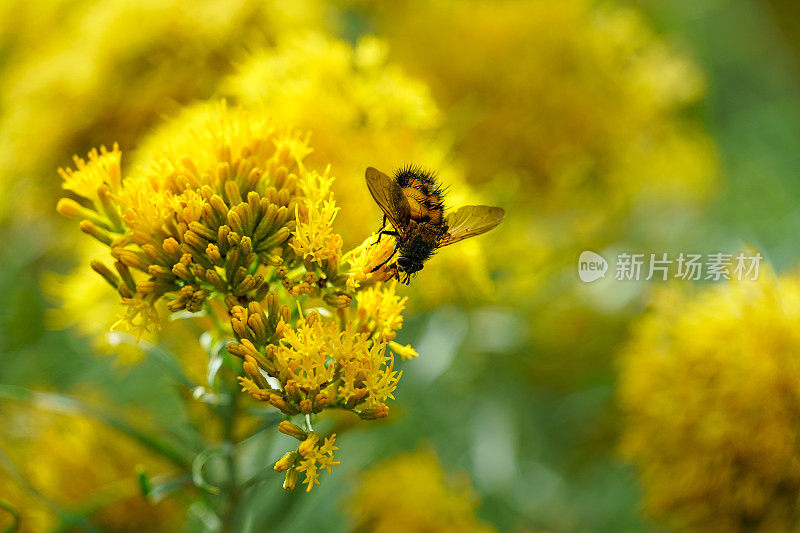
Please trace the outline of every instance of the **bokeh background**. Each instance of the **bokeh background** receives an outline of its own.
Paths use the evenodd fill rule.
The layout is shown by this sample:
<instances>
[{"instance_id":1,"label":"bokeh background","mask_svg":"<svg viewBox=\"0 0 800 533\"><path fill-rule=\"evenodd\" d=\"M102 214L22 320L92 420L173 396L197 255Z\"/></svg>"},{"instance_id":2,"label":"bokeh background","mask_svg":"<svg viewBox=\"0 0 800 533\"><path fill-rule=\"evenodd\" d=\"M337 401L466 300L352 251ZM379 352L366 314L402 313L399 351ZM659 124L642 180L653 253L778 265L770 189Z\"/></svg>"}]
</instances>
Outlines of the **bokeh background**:
<instances>
[{"instance_id":1,"label":"bokeh background","mask_svg":"<svg viewBox=\"0 0 800 533\"><path fill-rule=\"evenodd\" d=\"M777 0L501 1L173 1L3 0L0 4L0 504L0 526L20 512L23 531L214 531L219 527L190 490L177 490L156 503L140 497L142 476L169 473L173 465L149 452L140 428L186 446L204 426L163 361L173 361L202 376L208 356L180 327L167 325L160 338L138 344L107 331L116 318L116 297L87 266L95 251L73 224L54 213L61 190L58 170L96 145L118 143L132 169L163 132L160 125L211 98L266 109L279 120L311 132L310 165L331 163L340 213L336 223L348 246L360 242L380 217L362 182L366 165L388 170L412 162L435 168L451 189L449 202L503 205L508 217L494 233L440 252L405 293L410 303L399 341L414 345L421 357L406 364L389 420L353 427L339 436L341 465L312 493L283 493L277 475L247 490L243 531L793 531L800 522L800 294L794 272L800 257L796 234L800 225L800 12L794 2ZM610 257L620 251L653 253L759 251L767 260L760 280L749 285L643 281L582 284L576 276L577 256L588 248ZM280 447L255 437L247 457L268 467Z\"/></svg>"}]
</instances>

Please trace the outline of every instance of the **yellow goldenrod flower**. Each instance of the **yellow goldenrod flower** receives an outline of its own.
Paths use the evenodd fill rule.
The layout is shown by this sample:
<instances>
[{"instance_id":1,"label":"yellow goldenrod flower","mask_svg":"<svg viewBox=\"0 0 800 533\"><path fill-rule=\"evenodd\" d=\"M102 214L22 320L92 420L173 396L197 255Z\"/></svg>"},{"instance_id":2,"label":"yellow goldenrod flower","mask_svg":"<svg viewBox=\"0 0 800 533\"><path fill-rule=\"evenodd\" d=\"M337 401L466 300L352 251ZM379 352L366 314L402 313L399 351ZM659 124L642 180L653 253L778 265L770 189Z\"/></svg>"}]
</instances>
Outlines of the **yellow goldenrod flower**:
<instances>
[{"instance_id":1,"label":"yellow goldenrod flower","mask_svg":"<svg viewBox=\"0 0 800 533\"><path fill-rule=\"evenodd\" d=\"M254 52L242 66L240 73L226 81L226 90L235 100L260 106L259 117L272 116L276 122L297 125L312 132L315 150L309 154L305 139L283 141L304 144L293 148L309 167L315 165L323 170L330 162L338 177L330 186L331 173L319 174L321 196L312 199L327 208L324 212L311 211L314 220L306 220L306 200L298 204L299 210L289 214L298 221L289 244L304 256L334 265L338 259L347 264L347 291L354 292L390 278L393 273L388 265L376 272L370 271L392 253L394 240L384 237L378 246L372 246L376 238L371 236L353 251L338 256L339 234L345 243L362 240L365 228L378 229L380 212L364 186L363 171L370 164L389 169L413 161L438 169L452 190L447 197L456 205L468 202L481 203L464 188L460 172L448 163L446 146L433 134L442 117L422 84L404 75L397 66L386 62L386 45L375 38L364 39L354 48L345 43L313 33L302 36L283 36L276 47ZM416 280L411 305L423 309L438 305L441 301L464 302L486 299L494 292L482 243L472 240L459 244L458 250L443 249L435 261L426 266L426 275ZM195 135L207 136L209 131L226 129L224 125L210 126L206 107L199 106L182 112L180 118L170 122L139 142L140 149L126 157L126 168L147 168L165 164L153 174L174 180L183 173L182 160L204 167L214 152L205 148L212 141L195 139ZM162 195L154 193L150 176L140 173L127 177L128 185L120 195L130 206L127 223L148 231L147 225L175 209L175 202L187 204L181 209L197 210L202 199L191 189L166 201ZM69 291L58 295L73 312L68 314L69 321L78 322L83 331L91 330L97 322L89 316L82 292ZM322 295L327 304L337 307L349 305L348 295L330 293ZM313 228L333 219L335 211L337 232L326 235ZM314 289L306 282L288 280L287 284L295 294ZM82 266L71 274L73 285L86 284ZM69 213L85 219L91 216L82 205ZM366 205L374 215L374 226L363 217ZM100 229L90 234L107 240L102 226L92 222ZM81 252L81 263L88 263L95 255ZM328 203L329 189L336 193L336 204ZM181 182L174 182L173 191L180 190ZM97 292L104 282L96 279ZM248 126L257 129L268 124Z\"/></svg>"},{"instance_id":2,"label":"yellow goldenrod flower","mask_svg":"<svg viewBox=\"0 0 800 533\"><path fill-rule=\"evenodd\" d=\"M302 441L298 447L297 451L287 453L274 465L274 469L279 472L286 472L284 486L285 490L292 490L296 485L299 473L303 472L305 476L303 483L307 484L306 491L310 492L315 485L319 484L319 470L326 470L330 473L333 466L340 465L339 461L334 461L334 451L339 449L334 445L336 434L327 437L321 444L319 434L313 431L308 433L297 426L284 421L281 425L281 432L297 438Z\"/></svg>"},{"instance_id":3,"label":"yellow goldenrod flower","mask_svg":"<svg viewBox=\"0 0 800 533\"><path fill-rule=\"evenodd\" d=\"M363 404L363 410L358 412L364 418L382 418L388 415L388 408L384 402L388 399L394 399L393 393L402 374L402 371L394 371L394 357L386 353L386 344L375 339L369 346L363 341L368 335L349 332L352 334L342 339L340 355L341 365L340 383L338 393L346 406L357 406Z\"/></svg>"},{"instance_id":4,"label":"yellow goldenrod flower","mask_svg":"<svg viewBox=\"0 0 800 533\"><path fill-rule=\"evenodd\" d=\"M337 351L335 344L339 337L339 330L335 323L329 322L323 323L318 316L311 314L307 319L301 318L294 329L282 323L282 341L275 354L278 364L288 372L288 379L292 379L296 385L302 389L311 390L319 390L333 380L334 367L327 362L333 358ZM308 324L313 321L313 325Z\"/></svg>"},{"instance_id":5,"label":"yellow goldenrod flower","mask_svg":"<svg viewBox=\"0 0 800 533\"><path fill-rule=\"evenodd\" d=\"M289 3L276 0L201 0L194 2L171 0L155 2L60 0L34 3L21 0L6 0L0 6L0 108L5 109L0 121L0 182L8 193L0 199L0 206L9 198L38 198L29 205L15 205L15 212L41 213L42 196L52 198L56 178L52 170L65 163L65 155L85 150L86 145L102 139L116 139L124 151L137 143L137 139L164 115L174 114L183 103L212 96L220 79L239 61L246 48L267 42L286 29L326 27L329 8L317 0L300 0Z\"/></svg>"},{"instance_id":6,"label":"yellow goldenrod flower","mask_svg":"<svg viewBox=\"0 0 800 533\"><path fill-rule=\"evenodd\" d=\"M403 320L402 313L409 298L396 295L397 281L393 280L385 286L381 284L359 292L357 296L357 305L356 316L358 323L358 331L362 333L368 332L377 334L378 338L391 342L396 336L396 331L402 328Z\"/></svg>"},{"instance_id":7,"label":"yellow goldenrod flower","mask_svg":"<svg viewBox=\"0 0 800 533\"><path fill-rule=\"evenodd\" d=\"M310 179L301 182L303 189L303 203L297 207L296 220L297 224L290 245L296 254L305 261L315 262L323 266L323 270L333 272L337 271L342 241L340 236L332 232L333 222L339 210L330 191L333 181L328 168L323 175L311 174Z\"/></svg>"},{"instance_id":8,"label":"yellow goldenrod flower","mask_svg":"<svg viewBox=\"0 0 800 533\"><path fill-rule=\"evenodd\" d=\"M355 290L368 287L373 284L391 279L394 273L390 265L385 262L392 254L394 247L394 240L386 238L379 241L375 235L371 234L368 238L363 241L360 245L344 255L343 261L349 265L349 276L346 282L348 290ZM384 265L379 269L374 271L379 265Z\"/></svg>"},{"instance_id":9,"label":"yellow goldenrod flower","mask_svg":"<svg viewBox=\"0 0 800 533\"><path fill-rule=\"evenodd\" d=\"M89 152L89 163L75 155L74 160L76 170L68 169L60 169L59 172L63 179L63 188L85 198L99 202L99 191L104 190L102 186L106 183L111 193L119 189L121 182L120 151L115 144L110 152L103 146L98 153L96 149ZM101 205L96 205L98 210Z\"/></svg>"},{"instance_id":10,"label":"yellow goldenrod flower","mask_svg":"<svg viewBox=\"0 0 800 533\"><path fill-rule=\"evenodd\" d=\"M475 499L467 480L461 479L459 484L454 484L446 477L438 460L431 452L419 451L401 455L373 467L367 471L358 489L349 502L348 509L356 530L365 529L378 533L401 531L471 532L489 533L496 530L475 517Z\"/></svg>"},{"instance_id":11,"label":"yellow goldenrod flower","mask_svg":"<svg viewBox=\"0 0 800 533\"><path fill-rule=\"evenodd\" d=\"M305 479L303 483L307 484L306 491L310 492L313 488L315 484L319 484L319 470L326 470L330 473L333 466L340 464L340 462L333 460L334 455L333 452L339 448L334 445L336 434L326 438L321 446L317 440L311 441L307 447L302 447L307 441L300 445L298 451L301 457L295 469L296 471L305 473Z\"/></svg>"},{"instance_id":12,"label":"yellow goldenrod flower","mask_svg":"<svg viewBox=\"0 0 800 533\"><path fill-rule=\"evenodd\" d=\"M796 410L800 400L800 328L800 282L795 274L780 277L763 270L758 281L733 282L700 290L693 296L674 290L665 290L656 295L651 312L641 320L621 357L620 402L626 418L622 442L622 452L636 464L644 487L644 503L648 513L669 527L684 531L791 531L798 526L800 482L800 430L796 423Z\"/></svg>"},{"instance_id":13,"label":"yellow goldenrod flower","mask_svg":"<svg viewBox=\"0 0 800 533\"><path fill-rule=\"evenodd\" d=\"M333 180L328 168L321 174L304 166L303 160L310 152L306 136L275 124L263 111L229 107L222 102L193 108L155 133L139 154L140 170L112 185L102 171L109 166L102 157L92 156L75 172L63 171L71 186L77 173L104 178L72 188L90 201L92 184L101 199L92 207L60 208L61 213L85 218L80 227L108 249L113 268L102 261L92 261L92 268L119 293L125 312L120 322L139 336L158 328L161 313L206 313L230 325L217 333L236 338L227 346L230 353L242 359L241 387L256 399L269 403L289 417L318 415L327 408L344 408L367 420L388 417L388 405L402 373L396 370L386 344L400 327L405 300L395 295L395 285L380 285L392 272L364 273L374 255L384 253L384 247L364 245L346 255L332 225L338 209L331 188ZM333 436L323 438L313 431L300 447L295 461L284 457L275 468L286 473L285 487L295 486L298 472L304 472L308 491L318 482L318 469L333 467ZM295 436L305 431L287 422L279 430ZM356 305L351 305L363 289L371 292ZM397 350L407 358L414 350L408 346Z\"/></svg>"}]
</instances>

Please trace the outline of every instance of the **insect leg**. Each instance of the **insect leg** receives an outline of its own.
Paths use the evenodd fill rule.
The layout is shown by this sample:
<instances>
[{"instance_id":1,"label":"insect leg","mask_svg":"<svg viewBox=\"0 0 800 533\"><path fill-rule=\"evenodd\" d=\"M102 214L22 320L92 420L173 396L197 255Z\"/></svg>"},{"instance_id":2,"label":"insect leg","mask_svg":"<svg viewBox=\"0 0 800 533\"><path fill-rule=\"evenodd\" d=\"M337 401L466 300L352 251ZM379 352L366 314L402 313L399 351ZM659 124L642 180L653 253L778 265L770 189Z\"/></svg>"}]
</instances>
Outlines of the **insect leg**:
<instances>
[{"instance_id":1,"label":"insect leg","mask_svg":"<svg viewBox=\"0 0 800 533\"><path fill-rule=\"evenodd\" d=\"M382 217L382 223L378 233L378 240L374 244L378 244L384 231L386 224L387 219L385 213Z\"/></svg>"},{"instance_id":2,"label":"insect leg","mask_svg":"<svg viewBox=\"0 0 800 533\"><path fill-rule=\"evenodd\" d=\"M399 235L396 231L390 230L380 231L378 242L380 242L380 237L384 235L390 235L388 236L398 237Z\"/></svg>"},{"instance_id":3,"label":"insect leg","mask_svg":"<svg viewBox=\"0 0 800 533\"><path fill-rule=\"evenodd\" d=\"M370 272L374 272L376 271L388 263L396 253L398 249L396 245L392 253L387 259L377 266L373 268Z\"/></svg>"}]
</instances>

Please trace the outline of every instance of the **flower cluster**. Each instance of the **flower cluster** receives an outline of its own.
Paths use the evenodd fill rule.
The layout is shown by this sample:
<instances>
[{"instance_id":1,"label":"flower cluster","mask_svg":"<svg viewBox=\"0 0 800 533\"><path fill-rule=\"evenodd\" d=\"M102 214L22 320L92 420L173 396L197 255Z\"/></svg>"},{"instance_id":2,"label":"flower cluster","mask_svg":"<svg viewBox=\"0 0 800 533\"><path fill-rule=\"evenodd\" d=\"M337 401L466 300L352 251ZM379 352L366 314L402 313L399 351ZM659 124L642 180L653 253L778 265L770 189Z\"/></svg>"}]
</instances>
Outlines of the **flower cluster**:
<instances>
[{"instance_id":1,"label":"flower cluster","mask_svg":"<svg viewBox=\"0 0 800 533\"><path fill-rule=\"evenodd\" d=\"M626 418L621 451L637 465L643 485L646 511L666 525L680 531L791 531L798 527L800 483L800 430L796 421L800 399L800 305L800 282L796 274L780 278L766 271L758 281L735 281L705 289L693 297L674 290L664 290L655 298L653 310L641 320L621 357L620 402Z\"/></svg>"},{"instance_id":2,"label":"flower cluster","mask_svg":"<svg viewBox=\"0 0 800 533\"><path fill-rule=\"evenodd\" d=\"M274 469L279 472L285 472L284 488L291 491L296 485L300 472L304 473L307 493L311 491L315 484L319 484L319 470L327 469L330 474L332 467L341 463L333 460L333 452L339 448L334 446L335 435L326 438L321 443L319 433L313 431L307 432L301 428L287 421L280 423L279 430L283 433L296 438L301 441L296 451L288 452L274 465Z\"/></svg>"},{"instance_id":3,"label":"flower cluster","mask_svg":"<svg viewBox=\"0 0 800 533\"><path fill-rule=\"evenodd\" d=\"M329 187L336 196L336 233L314 232L314 238L319 240L342 237L344 250L356 244L354 249L341 255L350 268L347 290L356 293L364 280L373 279L369 271L392 253L393 240L384 238L377 247L366 241L361 244L365 227L376 230L380 225L380 211L364 185L364 169L367 164L388 170L411 161L437 169L448 187L449 204L488 203L467 190L460 169L448 161L448 147L435 132L443 118L425 84L405 74L397 65L387 61L387 43L374 37L361 38L355 46L320 33L291 32L278 38L275 46L254 50L241 64L239 72L222 81L222 94L246 107L265 110L277 123L290 124L310 132L314 150L302 160L308 167L324 169L329 163L338 177ZM435 307L443 301L462 303L488 300L494 291L484 250L485 241L471 238L454 247L446 247L425 268L426 276L420 276L410 289L412 297L407 304L417 310ZM103 316L114 300L104 296L102 279L86 278L83 264L65 276L50 276L46 288L49 296L63 305L52 311L52 323L61 327L74 324L91 338L101 352L110 351L104 335L107 330ZM138 149L125 157L130 168L148 167L167 150L173 160L189 153L193 159L204 160L184 131L203 127L205 112L203 106L184 109L178 118L137 141ZM303 223L305 228L332 218L334 209L326 193L315 196L314 219ZM289 243L296 253L311 259L313 253L324 254L326 248L302 235ZM89 263L97 253L86 245L77 247L80 264ZM322 173L316 175L316 180L331 180Z\"/></svg>"},{"instance_id":4,"label":"flower cluster","mask_svg":"<svg viewBox=\"0 0 800 533\"><path fill-rule=\"evenodd\" d=\"M446 476L436 456L426 451L418 451L413 453L400 455L373 467L367 471L358 490L351 499L349 509L356 531L367 530L376 532L411 531L490 533L495 529L475 517L476 502L467 478L455 483Z\"/></svg>"},{"instance_id":5,"label":"flower cluster","mask_svg":"<svg viewBox=\"0 0 800 533\"><path fill-rule=\"evenodd\" d=\"M74 170L62 170L65 188L83 200L64 198L58 204L59 213L81 219L80 229L108 247L113 264L93 260L91 267L118 291L125 311L119 324L140 335L157 328L164 313L224 315L227 325L219 334L233 336L227 351L243 360L242 388L255 398L269 403L287 416L317 415L330 406L351 410L363 419L384 418L401 373L394 369L394 350L406 359L416 353L393 342L406 301L395 294L395 283L383 284L395 274L391 263L376 269L391 250L390 245L371 246L373 235L354 251L342 253L342 239L331 228L338 209L330 189L333 180L328 169L321 174L304 167L303 160L310 150L305 136L278 126L259 112L229 109L224 102L191 110L157 134L149 146L149 166L123 179L118 147L91 152L87 161L76 157ZM316 464L332 467L333 435L318 446L300 446L301 461L290 472L305 472L309 490L317 480Z\"/></svg>"},{"instance_id":6,"label":"flower cluster","mask_svg":"<svg viewBox=\"0 0 800 533\"><path fill-rule=\"evenodd\" d=\"M335 322L324 322L316 310L297 320L293 328L284 320L290 318L287 306L274 331L264 327L265 314L255 302L251 302L250 312L238 306L232 310L232 325L241 342L229 344L229 351L245 360L244 367L250 378L240 377L243 387L254 397L268 401L287 415L318 413L330 405L356 410L361 418L383 418L389 413L385 401L391 397L401 373L393 370L393 358L387 351L386 343L362 333L356 333L350 326L342 332ZM276 377L282 385L282 390L277 388L266 377ZM265 354L256 349L255 345L266 346Z\"/></svg>"}]
</instances>

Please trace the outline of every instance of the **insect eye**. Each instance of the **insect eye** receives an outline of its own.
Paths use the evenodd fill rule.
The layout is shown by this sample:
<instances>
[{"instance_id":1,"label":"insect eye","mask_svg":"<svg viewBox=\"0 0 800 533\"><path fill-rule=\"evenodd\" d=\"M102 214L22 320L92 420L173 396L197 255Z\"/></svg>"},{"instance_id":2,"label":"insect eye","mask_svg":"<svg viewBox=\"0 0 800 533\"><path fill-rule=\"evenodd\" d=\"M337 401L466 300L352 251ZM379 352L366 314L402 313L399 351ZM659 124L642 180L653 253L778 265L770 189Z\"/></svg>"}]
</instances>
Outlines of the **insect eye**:
<instances>
[{"instance_id":1,"label":"insect eye","mask_svg":"<svg viewBox=\"0 0 800 533\"><path fill-rule=\"evenodd\" d=\"M405 271L409 269L411 265L411 261L407 258L402 256L397 259L397 263L401 269Z\"/></svg>"}]
</instances>

